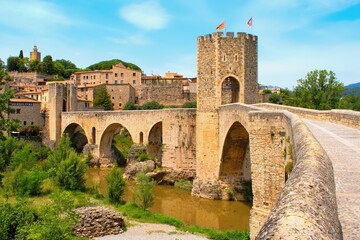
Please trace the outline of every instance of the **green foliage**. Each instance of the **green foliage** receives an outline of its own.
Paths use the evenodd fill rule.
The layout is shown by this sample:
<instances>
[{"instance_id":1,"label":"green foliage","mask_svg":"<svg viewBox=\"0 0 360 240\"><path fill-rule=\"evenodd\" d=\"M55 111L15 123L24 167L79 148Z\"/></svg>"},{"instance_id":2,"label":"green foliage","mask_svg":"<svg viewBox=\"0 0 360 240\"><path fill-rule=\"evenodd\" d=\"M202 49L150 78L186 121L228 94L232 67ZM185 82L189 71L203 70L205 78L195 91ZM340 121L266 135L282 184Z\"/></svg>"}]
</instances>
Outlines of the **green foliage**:
<instances>
[{"instance_id":1,"label":"green foliage","mask_svg":"<svg viewBox=\"0 0 360 240\"><path fill-rule=\"evenodd\" d=\"M29 63L29 71L32 72L41 72L42 68L41 70L41 65L40 61L36 60L31 60Z\"/></svg>"},{"instance_id":2,"label":"green foliage","mask_svg":"<svg viewBox=\"0 0 360 240\"><path fill-rule=\"evenodd\" d=\"M110 202L113 203L117 204L122 202L122 196L124 192L125 186L125 182L122 176L122 173L120 169L116 166L115 165L106 177L107 185L107 192Z\"/></svg>"},{"instance_id":3,"label":"green foliage","mask_svg":"<svg viewBox=\"0 0 360 240\"><path fill-rule=\"evenodd\" d=\"M114 136L112 143L113 146L120 151L124 158L127 158L128 154L129 151L132 145L134 144L131 136L129 132L127 131L122 131L122 132Z\"/></svg>"},{"instance_id":4,"label":"green foliage","mask_svg":"<svg viewBox=\"0 0 360 240\"><path fill-rule=\"evenodd\" d=\"M113 106L111 101L111 97L107 91L106 87L105 86L101 86L95 91L95 95L93 103L94 105L95 106L104 108L104 110L113 110Z\"/></svg>"},{"instance_id":5,"label":"green foliage","mask_svg":"<svg viewBox=\"0 0 360 240\"><path fill-rule=\"evenodd\" d=\"M348 95L346 96L341 98L338 104L338 108L341 109L349 109L357 111L360 111L360 95Z\"/></svg>"},{"instance_id":6,"label":"green foliage","mask_svg":"<svg viewBox=\"0 0 360 240\"><path fill-rule=\"evenodd\" d=\"M295 106L314 109L323 110L335 109L337 106L345 86L337 80L334 72L325 70L315 70L308 73L305 79L298 80L298 85L294 89L292 98L290 103Z\"/></svg>"},{"instance_id":7,"label":"green foliage","mask_svg":"<svg viewBox=\"0 0 360 240\"><path fill-rule=\"evenodd\" d=\"M137 108L134 103L130 101L131 102L128 102L124 105L123 110L136 110Z\"/></svg>"},{"instance_id":8,"label":"green foliage","mask_svg":"<svg viewBox=\"0 0 360 240\"><path fill-rule=\"evenodd\" d=\"M56 73L55 66L53 61L52 56L48 55L44 57L42 62L41 65L42 69L41 67L42 72L46 74L50 74L51 75Z\"/></svg>"},{"instance_id":9,"label":"green foliage","mask_svg":"<svg viewBox=\"0 0 360 240\"><path fill-rule=\"evenodd\" d=\"M81 159L79 155L73 151L69 155L66 159L61 161L58 168L54 179L57 184L65 189L70 190L81 190L85 188L85 184L84 175L85 174L87 170L87 166L85 162Z\"/></svg>"},{"instance_id":10,"label":"green foliage","mask_svg":"<svg viewBox=\"0 0 360 240\"><path fill-rule=\"evenodd\" d=\"M74 152L74 149L71 148L71 142L69 137L66 133L59 141L59 142L55 150L50 153L47 160L45 161L43 165L43 169L48 172L50 177L54 178L56 176L56 172L60 164L60 162L68 158L71 152Z\"/></svg>"},{"instance_id":11,"label":"green foliage","mask_svg":"<svg viewBox=\"0 0 360 240\"><path fill-rule=\"evenodd\" d=\"M276 93L271 93L269 97L269 101L270 103L279 104L280 102L280 96Z\"/></svg>"},{"instance_id":12,"label":"green foliage","mask_svg":"<svg viewBox=\"0 0 360 240\"><path fill-rule=\"evenodd\" d=\"M193 186L193 183L190 181L186 179L181 179L177 181L176 181L174 185L175 187L186 190L191 191Z\"/></svg>"},{"instance_id":13,"label":"green foliage","mask_svg":"<svg viewBox=\"0 0 360 240\"><path fill-rule=\"evenodd\" d=\"M15 119L8 119L9 114L14 112L14 110L10 107L9 106L10 99L14 97L13 89L9 89L7 90L6 90L2 93L0 95L0 137L2 137L2 133L1 131L7 131L9 132L18 128L19 126L19 120ZM2 73L1 72L4 70L0 69L0 75L0 79L5 78L6 78L6 74Z\"/></svg>"},{"instance_id":14,"label":"green foliage","mask_svg":"<svg viewBox=\"0 0 360 240\"><path fill-rule=\"evenodd\" d=\"M5 240L9 240L18 239L17 236L20 230L20 229L33 222L37 217L34 210L29 207L26 202L21 202L14 205L7 203L0 203L0 239Z\"/></svg>"},{"instance_id":15,"label":"green foliage","mask_svg":"<svg viewBox=\"0 0 360 240\"><path fill-rule=\"evenodd\" d=\"M23 59L24 58L23 51L24 50L20 50L19 57L21 59Z\"/></svg>"},{"instance_id":16,"label":"green foliage","mask_svg":"<svg viewBox=\"0 0 360 240\"><path fill-rule=\"evenodd\" d=\"M182 105L182 108L197 108L197 102L195 101L193 102L187 102Z\"/></svg>"},{"instance_id":17,"label":"green foliage","mask_svg":"<svg viewBox=\"0 0 360 240\"><path fill-rule=\"evenodd\" d=\"M9 58L8 56L7 63L7 71L19 71L19 64L20 58L15 56L10 56Z\"/></svg>"},{"instance_id":18,"label":"green foliage","mask_svg":"<svg viewBox=\"0 0 360 240\"><path fill-rule=\"evenodd\" d=\"M137 161L142 162L149 160L155 160L155 157L151 155L147 154L149 153L143 152L141 154L140 152L138 156L137 157Z\"/></svg>"},{"instance_id":19,"label":"green foliage","mask_svg":"<svg viewBox=\"0 0 360 240\"><path fill-rule=\"evenodd\" d=\"M145 103L144 103L142 107L140 108L144 110L157 109L161 109L165 107L159 103L155 101L150 101Z\"/></svg>"},{"instance_id":20,"label":"green foliage","mask_svg":"<svg viewBox=\"0 0 360 240\"><path fill-rule=\"evenodd\" d=\"M149 177L144 173L140 173L136 175L136 183L134 187L134 202L140 207L145 210L150 207L153 203L154 198L153 191L153 187L155 183L154 181L151 181Z\"/></svg>"},{"instance_id":21,"label":"green foliage","mask_svg":"<svg viewBox=\"0 0 360 240\"><path fill-rule=\"evenodd\" d=\"M129 67L129 68L137 70L142 70L136 65L131 63L125 62L121 60L117 59L113 59L113 60L102 61L98 63L93 64L88 67L87 68L91 70L109 70L113 67L112 66L118 63L122 63L125 67Z\"/></svg>"},{"instance_id":22,"label":"green foliage","mask_svg":"<svg viewBox=\"0 0 360 240\"><path fill-rule=\"evenodd\" d=\"M4 140L0 140L0 172L4 172L6 170L7 166L9 166L11 162L12 155L21 149L25 146L25 142L23 141L19 141L13 138L10 137Z\"/></svg>"},{"instance_id":23,"label":"green foliage","mask_svg":"<svg viewBox=\"0 0 360 240\"><path fill-rule=\"evenodd\" d=\"M265 94L270 94L273 92L269 89L264 89L262 93Z\"/></svg>"}]
</instances>

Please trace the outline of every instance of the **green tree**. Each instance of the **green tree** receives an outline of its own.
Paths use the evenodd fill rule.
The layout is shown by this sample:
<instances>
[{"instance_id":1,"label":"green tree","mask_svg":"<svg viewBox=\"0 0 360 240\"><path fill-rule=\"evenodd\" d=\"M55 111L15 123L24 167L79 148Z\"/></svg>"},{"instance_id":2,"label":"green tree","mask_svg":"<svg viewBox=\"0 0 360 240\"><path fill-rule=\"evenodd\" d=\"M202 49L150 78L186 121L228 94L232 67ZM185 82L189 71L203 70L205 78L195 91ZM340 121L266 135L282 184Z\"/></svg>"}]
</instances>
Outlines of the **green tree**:
<instances>
[{"instance_id":1,"label":"green tree","mask_svg":"<svg viewBox=\"0 0 360 240\"><path fill-rule=\"evenodd\" d=\"M94 106L101 107L105 108L103 109L106 110L113 110L112 101L111 103L111 98L105 86L100 86L95 92L95 97L93 102Z\"/></svg>"},{"instance_id":2,"label":"green tree","mask_svg":"<svg viewBox=\"0 0 360 240\"><path fill-rule=\"evenodd\" d=\"M338 104L338 108L341 109L349 109L357 111L360 111L360 95L348 95L342 98L341 98Z\"/></svg>"},{"instance_id":3,"label":"green tree","mask_svg":"<svg viewBox=\"0 0 360 240\"><path fill-rule=\"evenodd\" d=\"M0 69L4 69L5 68L5 64L3 60L0 58Z\"/></svg>"},{"instance_id":4,"label":"green tree","mask_svg":"<svg viewBox=\"0 0 360 240\"><path fill-rule=\"evenodd\" d=\"M31 60L29 63L29 71L32 72L41 72L41 63L37 60Z\"/></svg>"},{"instance_id":5,"label":"green tree","mask_svg":"<svg viewBox=\"0 0 360 240\"><path fill-rule=\"evenodd\" d=\"M112 59L114 60L110 60L99 62L89 66L88 69L93 70L109 70L113 67L112 66L118 63L122 63L125 67L129 67L129 68L137 70L141 70L137 65L130 63L117 59Z\"/></svg>"},{"instance_id":6,"label":"green tree","mask_svg":"<svg viewBox=\"0 0 360 240\"><path fill-rule=\"evenodd\" d=\"M42 72L46 74L51 74L49 75L55 74L55 68L54 63L52 57L53 56L48 55L43 58L42 67Z\"/></svg>"},{"instance_id":7,"label":"green tree","mask_svg":"<svg viewBox=\"0 0 360 240\"><path fill-rule=\"evenodd\" d=\"M0 136L2 136L2 132L1 131L6 131L9 133L8 134L13 130L17 129L19 126L19 120L15 119L9 119L9 115L15 111L9 106L10 99L14 97L13 90L14 89L7 89L9 90L5 90L2 94L0 94ZM3 71L4 70L0 70L0 78L1 76L1 71Z\"/></svg>"},{"instance_id":8,"label":"green tree","mask_svg":"<svg viewBox=\"0 0 360 240\"><path fill-rule=\"evenodd\" d=\"M15 56L10 56L9 58L8 56L7 63L7 71L19 71L19 66L18 68L19 64L20 58Z\"/></svg>"},{"instance_id":9,"label":"green tree","mask_svg":"<svg viewBox=\"0 0 360 240\"><path fill-rule=\"evenodd\" d=\"M20 50L19 57L21 59L23 59L24 58L23 51L24 50Z\"/></svg>"},{"instance_id":10,"label":"green tree","mask_svg":"<svg viewBox=\"0 0 360 240\"><path fill-rule=\"evenodd\" d=\"M145 210L150 207L153 203L154 198L153 191L153 187L155 183L154 181L151 181L149 177L144 173L138 173L136 176L136 184L134 187L134 200L136 204L140 207Z\"/></svg>"},{"instance_id":11,"label":"green tree","mask_svg":"<svg viewBox=\"0 0 360 240\"><path fill-rule=\"evenodd\" d=\"M145 103L144 103L142 107L142 109L146 110L155 109L161 109L165 107L159 103L155 101L150 101Z\"/></svg>"},{"instance_id":12,"label":"green tree","mask_svg":"<svg viewBox=\"0 0 360 240\"><path fill-rule=\"evenodd\" d=\"M107 185L107 192L110 202L113 203L117 204L122 202L122 197L125 187L125 182L122 176L122 173L120 169L116 166L114 166L110 172L106 177Z\"/></svg>"},{"instance_id":13,"label":"green tree","mask_svg":"<svg viewBox=\"0 0 360 240\"><path fill-rule=\"evenodd\" d=\"M62 187L67 190L80 190L84 189L85 185L85 181L84 176L87 170L87 165L75 151L72 151L67 158L61 161L55 175L55 182L61 187Z\"/></svg>"},{"instance_id":14,"label":"green tree","mask_svg":"<svg viewBox=\"0 0 360 240\"><path fill-rule=\"evenodd\" d=\"M276 93L271 93L269 97L269 101L270 103L279 104L280 102L280 96Z\"/></svg>"},{"instance_id":15,"label":"green tree","mask_svg":"<svg viewBox=\"0 0 360 240\"><path fill-rule=\"evenodd\" d=\"M337 107L339 101L342 93L345 89L343 84L338 81L337 80L334 72L325 70L314 70L307 74L306 78L298 80L298 85L294 89L291 104L295 106L314 109L323 110L333 109Z\"/></svg>"}]
</instances>

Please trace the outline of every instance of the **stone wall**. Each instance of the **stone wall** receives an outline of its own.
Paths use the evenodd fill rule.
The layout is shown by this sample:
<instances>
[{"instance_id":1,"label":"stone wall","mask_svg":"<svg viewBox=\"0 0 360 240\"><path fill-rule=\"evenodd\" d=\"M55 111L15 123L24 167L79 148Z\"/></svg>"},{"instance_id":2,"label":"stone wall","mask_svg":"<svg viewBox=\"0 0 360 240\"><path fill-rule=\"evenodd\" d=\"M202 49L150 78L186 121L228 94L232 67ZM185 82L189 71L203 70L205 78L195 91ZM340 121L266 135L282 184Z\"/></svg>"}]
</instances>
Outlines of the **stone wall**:
<instances>
[{"instance_id":1,"label":"stone wall","mask_svg":"<svg viewBox=\"0 0 360 240\"><path fill-rule=\"evenodd\" d=\"M294 168L289 178L274 207L267 218L265 223L257 235L256 239L288 239L291 235L291 239L342 239L341 225L338 219L334 177L332 164L325 152L301 120L296 116L288 112L282 112L285 121L291 132L293 143ZM257 232L251 231L253 239Z\"/></svg>"},{"instance_id":2,"label":"stone wall","mask_svg":"<svg viewBox=\"0 0 360 240\"><path fill-rule=\"evenodd\" d=\"M171 106L180 106L187 102L192 101L196 101L196 94L193 94L188 91L184 91L184 86L180 83L176 84L168 85L142 85L137 89L138 97L138 104L142 106L145 102L152 101L156 101L164 105Z\"/></svg>"},{"instance_id":3,"label":"stone wall","mask_svg":"<svg viewBox=\"0 0 360 240\"><path fill-rule=\"evenodd\" d=\"M255 104L255 106L271 110L286 110L295 114L302 118L306 118L314 120L323 121L329 121L338 124L358 129L360 129L360 112L356 111L348 110L336 110L338 109L330 110L318 110L308 109L296 107L281 105L266 103L262 103L260 104Z\"/></svg>"}]
</instances>

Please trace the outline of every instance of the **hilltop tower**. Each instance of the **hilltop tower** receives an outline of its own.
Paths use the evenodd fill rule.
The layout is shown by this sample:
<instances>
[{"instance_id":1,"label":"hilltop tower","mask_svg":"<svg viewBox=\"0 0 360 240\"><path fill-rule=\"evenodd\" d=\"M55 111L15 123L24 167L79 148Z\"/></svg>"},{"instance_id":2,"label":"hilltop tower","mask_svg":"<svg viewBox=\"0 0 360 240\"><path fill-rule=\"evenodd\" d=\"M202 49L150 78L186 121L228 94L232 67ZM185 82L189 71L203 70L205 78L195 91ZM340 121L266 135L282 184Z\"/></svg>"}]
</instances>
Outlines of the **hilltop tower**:
<instances>
[{"instance_id":1,"label":"hilltop tower","mask_svg":"<svg viewBox=\"0 0 360 240\"><path fill-rule=\"evenodd\" d=\"M35 60L39 61L40 63L41 61L41 54L42 53L38 52L38 49L36 45L35 45L32 52L30 52L30 61Z\"/></svg>"},{"instance_id":2,"label":"hilltop tower","mask_svg":"<svg viewBox=\"0 0 360 240\"><path fill-rule=\"evenodd\" d=\"M219 179L218 165L220 157L219 144L219 118L218 111L220 105L236 102L250 104L256 103L258 85L257 80L258 66L257 37L246 33L238 33L234 37L234 33L228 32L224 38L223 32L217 32L210 35L200 36L197 40L197 106L196 129L196 138L197 180L194 184L196 190L193 189L193 194L205 197L210 197L202 194L202 189L206 189L208 185L211 185Z\"/></svg>"}]
</instances>

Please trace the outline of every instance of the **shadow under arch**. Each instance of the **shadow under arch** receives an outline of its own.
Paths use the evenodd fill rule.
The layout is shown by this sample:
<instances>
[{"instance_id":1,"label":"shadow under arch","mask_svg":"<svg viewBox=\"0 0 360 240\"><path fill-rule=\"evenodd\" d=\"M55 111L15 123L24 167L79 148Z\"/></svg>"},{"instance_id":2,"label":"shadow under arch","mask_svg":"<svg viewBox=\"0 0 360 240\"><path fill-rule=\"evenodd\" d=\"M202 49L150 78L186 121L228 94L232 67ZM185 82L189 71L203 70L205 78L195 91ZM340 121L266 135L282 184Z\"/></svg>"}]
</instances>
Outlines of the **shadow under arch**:
<instances>
[{"instance_id":1,"label":"shadow under arch","mask_svg":"<svg viewBox=\"0 0 360 240\"><path fill-rule=\"evenodd\" d=\"M100 158L105 158L110 159L113 157L112 152L112 144L114 135L121 133L125 130L129 135L132 140L132 138L130 132L128 131L126 127L119 123L113 123L108 126L107 126L102 135L100 140L99 153Z\"/></svg>"},{"instance_id":2,"label":"shadow under arch","mask_svg":"<svg viewBox=\"0 0 360 240\"><path fill-rule=\"evenodd\" d=\"M78 152L82 152L84 147L88 142L88 138L83 128L77 123L71 123L65 128L62 135L67 134L68 134L69 137L72 144L72 147Z\"/></svg>"},{"instance_id":3,"label":"shadow under arch","mask_svg":"<svg viewBox=\"0 0 360 240\"><path fill-rule=\"evenodd\" d=\"M221 85L221 104L226 104L239 102L240 98L240 86L239 82L236 78L232 76L227 76L223 81Z\"/></svg>"},{"instance_id":4,"label":"shadow under arch","mask_svg":"<svg viewBox=\"0 0 360 240\"><path fill-rule=\"evenodd\" d=\"M251 179L250 147L249 142L249 134L245 128L240 122L236 121L231 126L227 133L223 146L220 164L219 173L219 179L224 182L237 193L243 195L239 198L251 201L251 199L247 199L247 193L244 192Z\"/></svg>"},{"instance_id":5,"label":"shadow under arch","mask_svg":"<svg viewBox=\"0 0 360 240\"><path fill-rule=\"evenodd\" d=\"M163 132L162 127L162 122L160 121L153 125L153 126L149 132L148 137L148 143L147 150L149 155L154 156L155 156L157 162L162 162L162 142L163 138L162 136Z\"/></svg>"}]
</instances>

